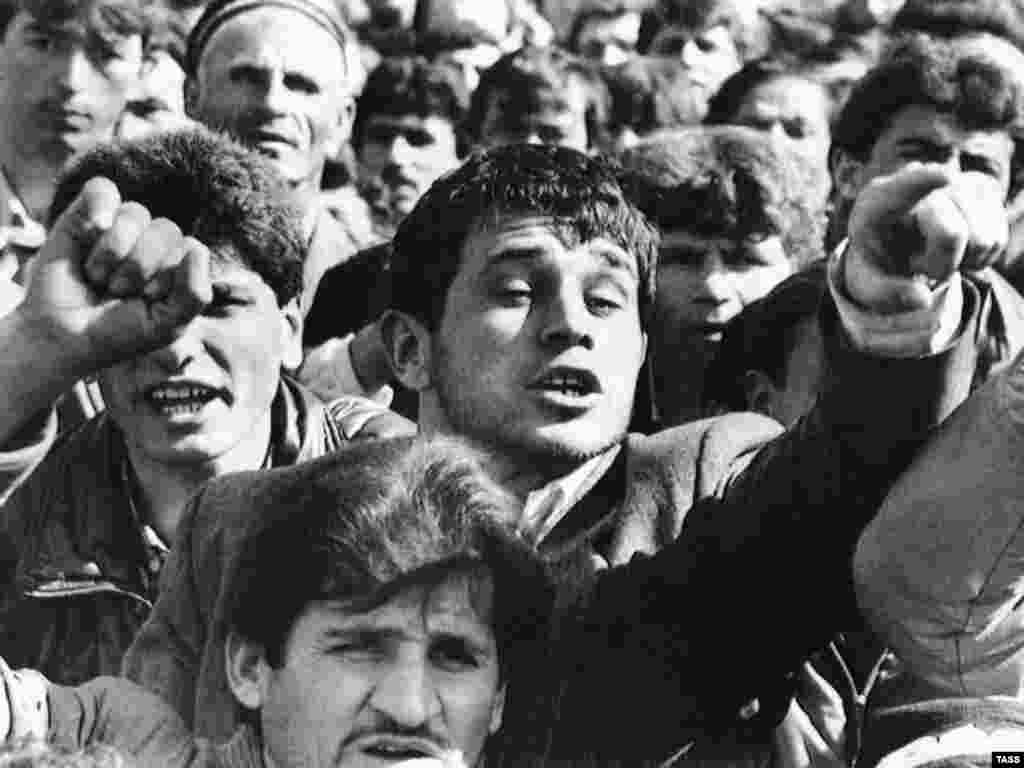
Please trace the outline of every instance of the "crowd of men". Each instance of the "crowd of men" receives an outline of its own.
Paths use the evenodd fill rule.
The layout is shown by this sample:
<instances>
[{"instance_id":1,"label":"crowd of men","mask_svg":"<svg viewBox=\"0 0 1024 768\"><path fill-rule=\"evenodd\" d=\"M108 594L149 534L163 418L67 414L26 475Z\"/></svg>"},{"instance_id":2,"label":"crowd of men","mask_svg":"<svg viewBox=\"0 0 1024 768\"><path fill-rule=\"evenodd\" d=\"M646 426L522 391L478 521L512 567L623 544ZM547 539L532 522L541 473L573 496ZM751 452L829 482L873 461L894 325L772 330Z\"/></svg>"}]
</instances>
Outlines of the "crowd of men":
<instances>
[{"instance_id":1,"label":"crowd of men","mask_svg":"<svg viewBox=\"0 0 1024 768\"><path fill-rule=\"evenodd\" d=\"M216 768L497 767L974 768L1024 744L1024 155L1024 3L1011 0L0 0L0 766Z\"/></svg>"}]
</instances>

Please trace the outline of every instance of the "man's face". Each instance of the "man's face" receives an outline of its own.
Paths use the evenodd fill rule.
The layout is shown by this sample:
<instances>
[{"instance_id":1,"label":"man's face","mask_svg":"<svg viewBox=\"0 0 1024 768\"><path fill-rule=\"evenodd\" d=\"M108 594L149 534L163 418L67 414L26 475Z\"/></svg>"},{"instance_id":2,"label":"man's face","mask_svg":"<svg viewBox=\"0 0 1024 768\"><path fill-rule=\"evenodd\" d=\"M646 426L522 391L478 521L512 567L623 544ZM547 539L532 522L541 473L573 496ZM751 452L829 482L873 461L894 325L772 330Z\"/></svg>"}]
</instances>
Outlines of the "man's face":
<instances>
[{"instance_id":1,"label":"man's face","mask_svg":"<svg viewBox=\"0 0 1024 768\"><path fill-rule=\"evenodd\" d=\"M77 17L64 21L43 21L24 11L17 12L8 26L0 53L0 67L4 80L2 91L4 116L9 122L8 136L21 156L32 163L60 169L71 155L110 139L129 92L139 75L142 61L142 36L119 36L112 32L101 34L87 25L86 20L95 10L87 2Z\"/></svg>"},{"instance_id":2,"label":"man's face","mask_svg":"<svg viewBox=\"0 0 1024 768\"><path fill-rule=\"evenodd\" d=\"M271 159L287 182L319 185L326 157L336 155L349 129L350 98L345 78L345 57L337 41L322 27L299 11L275 7L248 11L224 23L212 36L199 61L197 81L189 84L191 115L208 126L227 131Z\"/></svg>"},{"instance_id":3,"label":"man's face","mask_svg":"<svg viewBox=\"0 0 1024 768\"><path fill-rule=\"evenodd\" d=\"M99 377L107 409L124 434L133 460L167 464L199 464L229 457L252 448L252 441L268 440L270 405L277 389L282 364L294 365L298 342L298 323L294 321L294 309L279 309L273 290L255 273L232 261L216 260L212 266L213 302L181 332L175 342L154 352L108 368Z\"/></svg>"},{"instance_id":4,"label":"man's face","mask_svg":"<svg viewBox=\"0 0 1024 768\"><path fill-rule=\"evenodd\" d=\"M596 16L584 22L578 34L577 47L580 55L599 62L607 66L615 66L623 63L635 54L639 37L641 18L637 12L628 12L611 18Z\"/></svg>"},{"instance_id":5,"label":"man's face","mask_svg":"<svg viewBox=\"0 0 1024 768\"><path fill-rule=\"evenodd\" d=\"M437 178L458 165L456 130L449 119L434 115L424 117L416 115L393 116L389 115L374 115L369 118L364 127L359 156L361 177L377 187L386 198L383 202L386 208L402 217L410 212L420 197Z\"/></svg>"},{"instance_id":6,"label":"man's face","mask_svg":"<svg viewBox=\"0 0 1024 768\"><path fill-rule=\"evenodd\" d=\"M912 162L940 165L972 184L978 194L1000 205L1005 204L1009 191L1014 144L1007 131L964 130L951 115L926 106L911 105L896 113L887 128L875 143L866 162L848 160L849 171L837 185L846 199L853 199L862 187L876 177L893 173Z\"/></svg>"},{"instance_id":7,"label":"man's face","mask_svg":"<svg viewBox=\"0 0 1024 768\"><path fill-rule=\"evenodd\" d=\"M571 465L605 449L621 439L629 422L638 374L647 344L640 325L638 268L635 257L603 236L581 243L549 219L509 215L468 237L463 247L461 266L449 290L441 324L434 335L432 369L433 404L443 415L450 431L479 440L505 454Z\"/></svg>"},{"instance_id":8,"label":"man's face","mask_svg":"<svg viewBox=\"0 0 1024 768\"><path fill-rule=\"evenodd\" d=\"M803 78L795 77L779 77L763 83L752 90L739 108L731 122L763 130L789 143L799 152L820 167L825 167L830 140L829 113L828 97L823 87Z\"/></svg>"},{"instance_id":9,"label":"man's face","mask_svg":"<svg viewBox=\"0 0 1024 768\"><path fill-rule=\"evenodd\" d=\"M772 235L756 241L736 242L730 238L705 238L681 231L663 231L660 249L655 313L654 354L656 359L664 361L664 350L684 339L696 339L710 345L719 344L726 324L748 304L763 296L792 272L792 266L779 237Z\"/></svg>"},{"instance_id":10,"label":"man's face","mask_svg":"<svg viewBox=\"0 0 1024 768\"><path fill-rule=\"evenodd\" d=\"M459 757L470 767L478 763L488 736L499 728L505 693L499 676L498 653L488 606L473 605L466 581L453 580L431 591L410 590L368 613L352 613L339 603L315 603L299 616L290 633L282 666L274 670L263 662L260 710L266 752L277 768L349 768L396 765L417 758L449 758L455 766Z\"/></svg>"},{"instance_id":11,"label":"man's face","mask_svg":"<svg viewBox=\"0 0 1024 768\"><path fill-rule=\"evenodd\" d=\"M692 83L703 90L708 96L712 95L727 78L741 68L742 61L730 31L725 25L717 25L701 31L688 30L679 26L667 25L657 32L650 45L650 54L679 58L686 68Z\"/></svg>"},{"instance_id":12,"label":"man's face","mask_svg":"<svg viewBox=\"0 0 1024 768\"><path fill-rule=\"evenodd\" d=\"M117 129L118 138L127 139L139 138L154 132L165 131L181 128L188 124L184 108L184 91L185 73L172 56L165 51L156 51L145 63L138 87L129 98Z\"/></svg>"},{"instance_id":13,"label":"man's face","mask_svg":"<svg viewBox=\"0 0 1024 768\"><path fill-rule=\"evenodd\" d=\"M549 144L569 147L585 153L589 146L586 115L587 99L584 85L576 78L570 78L564 92L540 98L538 104L528 109L505 92L499 91L492 95L486 109L480 132L480 143L483 148L487 148L516 143Z\"/></svg>"}]
</instances>

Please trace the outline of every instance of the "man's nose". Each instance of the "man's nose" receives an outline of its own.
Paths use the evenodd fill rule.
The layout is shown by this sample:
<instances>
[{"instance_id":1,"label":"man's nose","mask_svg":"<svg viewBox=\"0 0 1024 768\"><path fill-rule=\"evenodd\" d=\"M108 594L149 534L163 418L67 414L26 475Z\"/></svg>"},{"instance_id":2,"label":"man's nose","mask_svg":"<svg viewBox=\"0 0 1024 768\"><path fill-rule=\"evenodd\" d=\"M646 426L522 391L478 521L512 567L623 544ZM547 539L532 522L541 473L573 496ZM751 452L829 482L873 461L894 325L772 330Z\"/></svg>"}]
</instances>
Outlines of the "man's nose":
<instances>
[{"instance_id":1,"label":"man's nose","mask_svg":"<svg viewBox=\"0 0 1024 768\"><path fill-rule=\"evenodd\" d=\"M261 106L268 112L277 115L287 113L288 92L284 84L282 75L278 72L269 73L258 92L258 100Z\"/></svg>"},{"instance_id":2,"label":"man's nose","mask_svg":"<svg viewBox=\"0 0 1024 768\"><path fill-rule=\"evenodd\" d=\"M541 333L542 343L563 346L582 346L591 350L594 345L594 338L591 327L593 317L587 307L584 297L571 290L564 290L551 299L544 313L544 323Z\"/></svg>"},{"instance_id":3,"label":"man's nose","mask_svg":"<svg viewBox=\"0 0 1024 768\"><path fill-rule=\"evenodd\" d=\"M411 161L412 153L412 146L404 135L398 133L391 141L388 148L388 158L391 163L395 165L402 166L406 165Z\"/></svg>"},{"instance_id":4,"label":"man's nose","mask_svg":"<svg viewBox=\"0 0 1024 768\"><path fill-rule=\"evenodd\" d=\"M181 329L175 339L165 346L153 352L148 356L167 373L174 373L184 369L201 354L202 346L202 341L199 329L200 318L194 318L185 328Z\"/></svg>"},{"instance_id":5,"label":"man's nose","mask_svg":"<svg viewBox=\"0 0 1024 768\"><path fill-rule=\"evenodd\" d=\"M692 68L697 66L703 56L703 53L695 39L691 39L686 41L681 50L680 59L687 68Z\"/></svg>"},{"instance_id":6,"label":"man's nose","mask_svg":"<svg viewBox=\"0 0 1024 768\"><path fill-rule=\"evenodd\" d=\"M731 298L732 275L719 254L714 251L706 255L702 264L700 276L700 290L697 298L705 303L722 304L727 302Z\"/></svg>"},{"instance_id":7,"label":"man's nose","mask_svg":"<svg viewBox=\"0 0 1024 768\"><path fill-rule=\"evenodd\" d=\"M426 668L424 660L412 660L394 664L379 678L371 696L370 704L379 713L387 717L395 723L406 728L421 727L440 711L440 702L437 692Z\"/></svg>"},{"instance_id":8,"label":"man's nose","mask_svg":"<svg viewBox=\"0 0 1024 768\"><path fill-rule=\"evenodd\" d=\"M84 89L94 70L93 65L84 49L78 45L73 45L68 47L63 56L59 58L55 66L59 68L57 72L57 78L60 84L69 92L76 92Z\"/></svg>"}]
</instances>

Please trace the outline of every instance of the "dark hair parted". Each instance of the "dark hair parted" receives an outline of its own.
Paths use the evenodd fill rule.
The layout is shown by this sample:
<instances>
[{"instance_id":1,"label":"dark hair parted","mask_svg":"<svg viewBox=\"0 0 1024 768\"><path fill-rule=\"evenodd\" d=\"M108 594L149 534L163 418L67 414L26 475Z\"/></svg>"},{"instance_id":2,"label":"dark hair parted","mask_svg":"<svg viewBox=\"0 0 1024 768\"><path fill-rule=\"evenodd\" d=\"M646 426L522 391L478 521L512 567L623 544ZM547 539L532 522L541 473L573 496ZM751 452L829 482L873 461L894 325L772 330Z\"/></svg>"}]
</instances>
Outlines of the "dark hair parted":
<instances>
[{"instance_id":1,"label":"dark hair parted","mask_svg":"<svg viewBox=\"0 0 1024 768\"><path fill-rule=\"evenodd\" d=\"M392 279L392 307L418 319L431 331L440 326L449 289L460 268L464 244L469 237L508 216L537 216L551 219L556 228L581 242L604 236L635 257L639 276L640 322L645 328L654 296L658 233L627 195L622 183L621 169L611 161L559 146L518 144L499 147L472 155L461 167L436 180L399 227L393 242Z\"/></svg>"},{"instance_id":2,"label":"dark hair parted","mask_svg":"<svg viewBox=\"0 0 1024 768\"><path fill-rule=\"evenodd\" d=\"M153 0L3 0L0 4L0 37L6 34L10 22L20 12L24 12L45 26L58 26L76 19L84 21L87 30L107 44L126 38L140 36L145 44L153 29Z\"/></svg>"},{"instance_id":3,"label":"dark hair parted","mask_svg":"<svg viewBox=\"0 0 1024 768\"><path fill-rule=\"evenodd\" d=\"M259 275L274 292L281 306L300 293L306 246L298 211L288 203L288 190L267 160L228 138L199 128L181 132L163 133L137 140L100 145L81 156L60 179L48 217L51 225L76 197L89 178L107 176L117 187L123 200L143 204L153 216L172 220L184 233L197 239L210 248L214 257L236 262Z\"/></svg>"},{"instance_id":4,"label":"dark hair parted","mask_svg":"<svg viewBox=\"0 0 1024 768\"><path fill-rule=\"evenodd\" d=\"M826 191L824 182L805 159L758 130L734 126L701 126L653 136L622 154L622 164L632 174L633 196L650 220L663 230L681 230L703 237L721 237L739 240L779 235L789 259L798 267L820 257L824 224Z\"/></svg>"},{"instance_id":5,"label":"dark hair parted","mask_svg":"<svg viewBox=\"0 0 1024 768\"><path fill-rule=\"evenodd\" d=\"M1011 188L1011 193L1021 186L1021 154L1019 147L1024 109L1024 97L1018 73L1008 71L980 53L966 51L954 41L939 40L922 34L906 36L889 49L881 62L864 76L853 89L835 124L832 137L832 151L840 150L857 159L865 161L895 115L911 105L930 107L952 116L963 129L994 132L1005 131L1015 140Z\"/></svg>"},{"instance_id":6,"label":"dark hair parted","mask_svg":"<svg viewBox=\"0 0 1024 768\"><path fill-rule=\"evenodd\" d=\"M423 118L434 116L446 119L458 130L469 108L469 95L460 74L450 65L432 62L421 56L385 57L371 73L358 100L352 135L357 148L361 146L368 121L376 115L397 116L413 115Z\"/></svg>"},{"instance_id":7,"label":"dark hair parted","mask_svg":"<svg viewBox=\"0 0 1024 768\"><path fill-rule=\"evenodd\" d=\"M477 87L473 93L466 121L466 131L477 144L483 140L482 132L488 111L494 99L503 98L503 113L511 119L524 114L533 114L553 108L565 108L565 95L572 82L577 82L583 89L585 101L584 114L589 145L599 144L607 124L610 105L607 90L595 64L554 46L525 46L503 56L483 73Z\"/></svg>"},{"instance_id":8,"label":"dark hair parted","mask_svg":"<svg viewBox=\"0 0 1024 768\"><path fill-rule=\"evenodd\" d=\"M472 601L487 598L481 590L489 590L490 620L496 636L500 666L505 680L532 636L543 632L552 595L540 557L512 528L519 517L520 503L487 476L482 455L452 437L416 436L356 442L325 458L261 474L260 493L248 496L258 505L228 586L225 620L229 631L264 648L269 663L276 667L284 663L290 631L298 617L315 601L340 601L354 613L368 612L412 588L436 588L453 577L467 578Z\"/></svg>"}]
</instances>

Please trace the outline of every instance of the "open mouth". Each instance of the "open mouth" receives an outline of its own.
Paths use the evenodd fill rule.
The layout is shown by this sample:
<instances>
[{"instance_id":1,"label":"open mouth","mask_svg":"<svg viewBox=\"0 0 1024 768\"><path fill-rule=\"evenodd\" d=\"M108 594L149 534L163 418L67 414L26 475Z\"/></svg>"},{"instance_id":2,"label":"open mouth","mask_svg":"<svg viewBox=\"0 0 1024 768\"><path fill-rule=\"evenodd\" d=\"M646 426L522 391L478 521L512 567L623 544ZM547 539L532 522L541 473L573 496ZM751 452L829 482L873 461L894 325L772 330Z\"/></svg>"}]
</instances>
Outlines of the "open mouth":
<instances>
[{"instance_id":1,"label":"open mouth","mask_svg":"<svg viewBox=\"0 0 1024 768\"><path fill-rule=\"evenodd\" d=\"M360 749L363 753L379 760L395 762L409 760L427 758L440 758L441 750L430 741L418 738L389 737L371 739L364 743Z\"/></svg>"},{"instance_id":2,"label":"open mouth","mask_svg":"<svg viewBox=\"0 0 1024 768\"><path fill-rule=\"evenodd\" d=\"M298 142L288 135L268 130L257 130L249 134L249 141L255 145L273 144L284 145L294 148L298 146Z\"/></svg>"},{"instance_id":3,"label":"open mouth","mask_svg":"<svg viewBox=\"0 0 1024 768\"><path fill-rule=\"evenodd\" d=\"M209 402L220 398L226 399L222 390L193 382L186 383L166 383L150 388L145 394L146 402L167 416L177 416L198 414Z\"/></svg>"},{"instance_id":4,"label":"open mouth","mask_svg":"<svg viewBox=\"0 0 1024 768\"><path fill-rule=\"evenodd\" d=\"M532 382L529 388L534 391L555 395L566 398L584 398L599 394L601 390L600 384L596 376L587 369L559 366L550 369Z\"/></svg>"}]
</instances>

